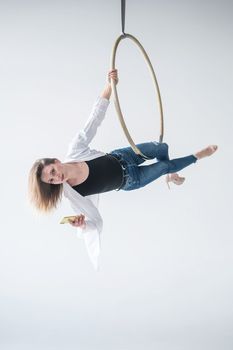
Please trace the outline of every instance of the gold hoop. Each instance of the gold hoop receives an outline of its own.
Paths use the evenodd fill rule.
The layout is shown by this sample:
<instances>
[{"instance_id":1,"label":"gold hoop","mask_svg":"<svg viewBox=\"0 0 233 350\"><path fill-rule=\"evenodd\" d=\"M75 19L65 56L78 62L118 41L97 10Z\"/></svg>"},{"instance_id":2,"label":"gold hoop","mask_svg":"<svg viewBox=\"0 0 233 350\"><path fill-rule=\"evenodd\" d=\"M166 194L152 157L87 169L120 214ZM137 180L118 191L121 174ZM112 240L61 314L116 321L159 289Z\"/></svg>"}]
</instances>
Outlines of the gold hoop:
<instances>
[{"instance_id":1,"label":"gold hoop","mask_svg":"<svg viewBox=\"0 0 233 350\"><path fill-rule=\"evenodd\" d=\"M153 67L147 54L145 50L138 40L133 36L129 34L121 34L117 39L115 43L112 51L111 64L111 69L115 69L116 52L119 44L121 40L128 38L132 40L139 48L142 53L151 72L153 81L155 86L156 94L159 106L160 118L160 135L159 140L161 143L163 139L164 127L163 113L162 102L159 87L155 73ZM145 159L151 159L146 156L138 149L133 140L126 126L121 110L115 81L111 78L111 85L113 93L115 106L121 125L126 136L131 146L135 153L141 155Z\"/></svg>"}]
</instances>

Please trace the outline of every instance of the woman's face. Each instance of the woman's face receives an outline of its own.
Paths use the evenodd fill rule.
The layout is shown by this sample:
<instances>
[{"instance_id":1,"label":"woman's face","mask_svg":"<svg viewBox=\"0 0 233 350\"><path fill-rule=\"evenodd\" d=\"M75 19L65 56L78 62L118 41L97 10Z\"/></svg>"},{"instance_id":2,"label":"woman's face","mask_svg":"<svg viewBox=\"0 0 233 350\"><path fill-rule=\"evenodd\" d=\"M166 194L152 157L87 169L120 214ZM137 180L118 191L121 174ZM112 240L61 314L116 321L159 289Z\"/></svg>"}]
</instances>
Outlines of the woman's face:
<instances>
[{"instance_id":1,"label":"woman's face","mask_svg":"<svg viewBox=\"0 0 233 350\"><path fill-rule=\"evenodd\" d=\"M41 179L43 182L51 184L61 184L65 182L65 177L63 164L58 160L55 160L55 162L51 164L44 166L43 171L42 169Z\"/></svg>"}]
</instances>

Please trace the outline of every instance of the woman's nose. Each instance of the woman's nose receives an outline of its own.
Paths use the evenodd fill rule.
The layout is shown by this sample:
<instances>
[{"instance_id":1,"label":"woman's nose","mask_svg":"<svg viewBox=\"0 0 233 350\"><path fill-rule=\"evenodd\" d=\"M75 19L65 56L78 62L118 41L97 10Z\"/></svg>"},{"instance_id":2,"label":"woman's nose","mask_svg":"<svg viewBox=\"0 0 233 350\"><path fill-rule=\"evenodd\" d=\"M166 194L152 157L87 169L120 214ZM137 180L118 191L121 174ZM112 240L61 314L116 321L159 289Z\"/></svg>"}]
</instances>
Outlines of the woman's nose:
<instances>
[{"instance_id":1,"label":"woman's nose","mask_svg":"<svg viewBox=\"0 0 233 350\"><path fill-rule=\"evenodd\" d=\"M61 179L61 175L59 174L57 174L57 181L59 181L60 183Z\"/></svg>"}]
</instances>

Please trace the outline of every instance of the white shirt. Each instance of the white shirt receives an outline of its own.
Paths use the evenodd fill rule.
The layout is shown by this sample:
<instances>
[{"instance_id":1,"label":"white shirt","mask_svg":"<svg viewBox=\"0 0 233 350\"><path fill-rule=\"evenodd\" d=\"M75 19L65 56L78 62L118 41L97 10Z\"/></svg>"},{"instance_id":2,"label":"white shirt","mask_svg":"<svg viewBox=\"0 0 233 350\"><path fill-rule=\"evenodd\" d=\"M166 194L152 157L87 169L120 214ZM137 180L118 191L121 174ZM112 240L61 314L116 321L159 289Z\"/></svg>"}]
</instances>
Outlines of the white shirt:
<instances>
[{"instance_id":1,"label":"white shirt","mask_svg":"<svg viewBox=\"0 0 233 350\"><path fill-rule=\"evenodd\" d=\"M103 221L98 209L99 198L99 194L83 196L76 191L66 182L63 185L63 191L64 195L70 202L71 206L75 212L75 215L84 214L85 216L86 228L77 228L77 237L83 239L84 239L88 254L93 265L97 272L99 269L98 257L100 253L101 243L101 235L103 227ZM92 149L88 146L96 134L97 130L105 116L107 108L110 102L108 99L98 97L93 107L90 115L83 129L78 132L72 140L69 146L64 162L78 162L91 160L105 155L106 153Z\"/></svg>"}]
</instances>

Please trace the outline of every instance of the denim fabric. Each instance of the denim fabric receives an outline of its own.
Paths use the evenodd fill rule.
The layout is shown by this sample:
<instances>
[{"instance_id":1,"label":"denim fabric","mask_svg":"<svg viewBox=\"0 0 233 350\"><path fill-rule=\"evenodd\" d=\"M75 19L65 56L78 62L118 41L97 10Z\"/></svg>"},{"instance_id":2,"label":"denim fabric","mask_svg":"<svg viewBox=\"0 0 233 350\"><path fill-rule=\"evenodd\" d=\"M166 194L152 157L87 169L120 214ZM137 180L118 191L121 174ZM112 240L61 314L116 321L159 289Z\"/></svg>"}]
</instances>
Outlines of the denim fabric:
<instances>
[{"instance_id":1,"label":"denim fabric","mask_svg":"<svg viewBox=\"0 0 233 350\"><path fill-rule=\"evenodd\" d=\"M161 176L169 173L173 173L177 172L186 167L196 162L197 158L193 155L188 156L171 160L169 159L168 150L168 145L165 143L160 143L155 141L153 142L141 143L136 145L141 152L151 159L156 158L158 161L152 164L144 166L140 165L145 161L141 156L136 154L131 147L122 148L114 150L109 153L116 157L124 168L125 169L124 173L125 181L120 189L125 191L129 191L137 189L143 187L152 182Z\"/></svg>"}]
</instances>

